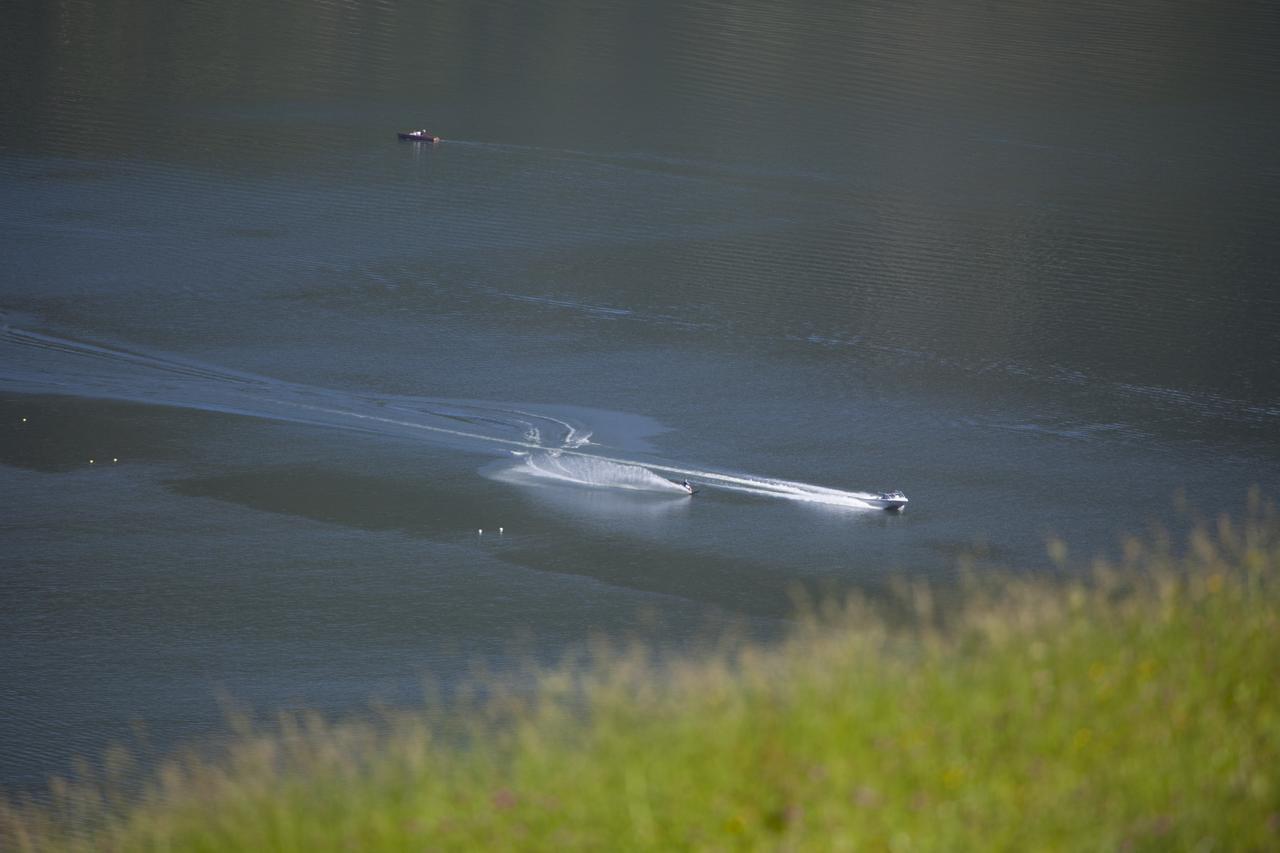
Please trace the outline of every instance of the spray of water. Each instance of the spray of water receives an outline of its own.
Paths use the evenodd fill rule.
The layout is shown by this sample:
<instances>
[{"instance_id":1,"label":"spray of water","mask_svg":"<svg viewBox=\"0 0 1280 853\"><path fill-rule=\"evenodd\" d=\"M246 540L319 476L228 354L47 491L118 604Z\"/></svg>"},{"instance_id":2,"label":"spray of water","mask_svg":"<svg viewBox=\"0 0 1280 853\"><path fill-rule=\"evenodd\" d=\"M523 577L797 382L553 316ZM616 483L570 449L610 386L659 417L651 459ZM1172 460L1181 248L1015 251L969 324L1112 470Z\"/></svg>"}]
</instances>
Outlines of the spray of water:
<instances>
[{"instance_id":1,"label":"spray of water","mask_svg":"<svg viewBox=\"0 0 1280 853\"><path fill-rule=\"evenodd\" d=\"M547 479L598 488L604 488L686 494L681 487L640 465L626 464L592 455L567 454L561 450L522 453L524 474L539 479Z\"/></svg>"}]
</instances>

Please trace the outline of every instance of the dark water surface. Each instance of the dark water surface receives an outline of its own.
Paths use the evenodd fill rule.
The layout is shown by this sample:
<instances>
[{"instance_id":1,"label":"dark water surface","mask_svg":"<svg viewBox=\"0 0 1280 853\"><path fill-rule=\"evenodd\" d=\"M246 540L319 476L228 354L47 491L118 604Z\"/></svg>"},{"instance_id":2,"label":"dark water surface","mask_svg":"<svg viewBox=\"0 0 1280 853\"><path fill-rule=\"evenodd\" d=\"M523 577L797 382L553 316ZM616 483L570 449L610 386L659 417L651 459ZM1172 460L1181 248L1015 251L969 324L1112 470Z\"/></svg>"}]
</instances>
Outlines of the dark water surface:
<instances>
[{"instance_id":1,"label":"dark water surface","mask_svg":"<svg viewBox=\"0 0 1280 853\"><path fill-rule=\"evenodd\" d=\"M1063 535L1079 558L1113 551L1122 534L1177 523L1175 493L1205 514L1242 511L1248 486L1280 487L1280 13L1266 3L568 3L105 2L9 2L0 13L0 582L0 785L27 787L143 725L160 745L220 728L219 691L255 707L356 711L372 698L411 701L424 679L449 684L481 659L501 668L517 642L551 658L594 635L658 634L677 647L741 619L767 635L784 622L794 587L875 586L903 574L948 578L962 562L1046 570L1045 537ZM868 509L857 494L895 486L912 499L900 516ZM397 142L393 131L426 125L446 140L434 148ZM665 481L688 477L703 488L689 499Z\"/></svg>"}]
</instances>

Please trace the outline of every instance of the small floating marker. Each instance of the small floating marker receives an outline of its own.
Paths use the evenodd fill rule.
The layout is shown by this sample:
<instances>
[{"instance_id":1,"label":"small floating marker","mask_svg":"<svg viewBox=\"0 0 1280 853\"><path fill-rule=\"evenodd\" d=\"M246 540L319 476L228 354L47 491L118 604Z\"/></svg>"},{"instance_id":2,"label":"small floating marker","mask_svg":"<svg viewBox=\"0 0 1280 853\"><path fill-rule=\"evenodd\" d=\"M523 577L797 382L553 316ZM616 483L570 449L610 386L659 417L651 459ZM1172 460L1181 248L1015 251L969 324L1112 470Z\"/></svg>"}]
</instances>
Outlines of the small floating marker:
<instances>
[{"instance_id":1,"label":"small floating marker","mask_svg":"<svg viewBox=\"0 0 1280 853\"><path fill-rule=\"evenodd\" d=\"M502 534L503 532L503 527L499 527L498 530L499 534Z\"/></svg>"},{"instance_id":2,"label":"small floating marker","mask_svg":"<svg viewBox=\"0 0 1280 853\"><path fill-rule=\"evenodd\" d=\"M118 463L118 458L114 457L112 459L113 464L114 463Z\"/></svg>"},{"instance_id":3,"label":"small floating marker","mask_svg":"<svg viewBox=\"0 0 1280 853\"><path fill-rule=\"evenodd\" d=\"M478 535L483 535L483 529L478 529L477 532Z\"/></svg>"},{"instance_id":4,"label":"small floating marker","mask_svg":"<svg viewBox=\"0 0 1280 853\"><path fill-rule=\"evenodd\" d=\"M94 459L90 459L89 462L89 464L93 465L95 461Z\"/></svg>"},{"instance_id":5,"label":"small floating marker","mask_svg":"<svg viewBox=\"0 0 1280 853\"><path fill-rule=\"evenodd\" d=\"M20 420L24 423L26 423L28 418L24 417Z\"/></svg>"}]
</instances>

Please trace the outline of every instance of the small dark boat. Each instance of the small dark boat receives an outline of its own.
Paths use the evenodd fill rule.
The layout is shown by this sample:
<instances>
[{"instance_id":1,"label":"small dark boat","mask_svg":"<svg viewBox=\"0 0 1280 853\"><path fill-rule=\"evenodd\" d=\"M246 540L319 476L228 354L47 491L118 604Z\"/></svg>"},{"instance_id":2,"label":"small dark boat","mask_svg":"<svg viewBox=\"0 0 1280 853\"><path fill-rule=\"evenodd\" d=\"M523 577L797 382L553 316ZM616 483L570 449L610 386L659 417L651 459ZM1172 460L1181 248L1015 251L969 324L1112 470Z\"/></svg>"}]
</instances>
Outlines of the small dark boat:
<instances>
[{"instance_id":1,"label":"small dark boat","mask_svg":"<svg viewBox=\"0 0 1280 853\"><path fill-rule=\"evenodd\" d=\"M398 132L398 138L402 140L429 143L439 143L440 137L433 135L425 129L421 130L405 132Z\"/></svg>"}]
</instances>

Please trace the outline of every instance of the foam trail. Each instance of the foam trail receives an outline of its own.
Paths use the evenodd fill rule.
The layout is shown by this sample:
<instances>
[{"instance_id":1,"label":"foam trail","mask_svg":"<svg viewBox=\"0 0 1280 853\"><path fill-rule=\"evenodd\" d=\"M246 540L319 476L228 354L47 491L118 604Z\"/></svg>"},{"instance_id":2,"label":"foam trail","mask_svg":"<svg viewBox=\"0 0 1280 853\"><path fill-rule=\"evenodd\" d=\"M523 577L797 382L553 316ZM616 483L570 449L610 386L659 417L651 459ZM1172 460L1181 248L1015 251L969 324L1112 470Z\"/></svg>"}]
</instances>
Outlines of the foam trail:
<instances>
[{"instance_id":1,"label":"foam trail","mask_svg":"<svg viewBox=\"0 0 1280 853\"><path fill-rule=\"evenodd\" d=\"M4 325L0 329L0 388L21 393L58 395L117 400L391 434L412 435L427 434L510 447L535 448L567 442L579 447L589 442L589 431L567 419L490 403L393 396L365 396L287 382L166 356L148 354L109 345L69 339Z\"/></svg>"},{"instance_id":2,"label":"foam trail","mask_svg":"<svg viewBox=\"0 0 1280 853\"><path fill-rule=\"evenodd\" d=\"M850 509L877 509L866 501L877 496L870 493L841 490L802 482L749 476L689 467L624 459L584 453L580 455L625 466L640 466L651 471L661 472L696 481L700 486L724 489L740 493ZM568 454L572 451L564 450L561 454Z\"/></svg>"},{"instance_id":3,"label":"foam trail","mask_svg":"<svg viewBox=\"0 0 1280 853\"><path fill-rule=\"evenodd\" d=\"M524 456L524 472L536 478L545 478L594 487L685 494L684 490L675 484L641 465L621 463L593 455L582 455L557 451L533 452Z\"/></svg>"},{"instance_id":4,"label":"foam trail","mask_svg":"<svg viewBox=\"0 0 1280 853\"><path fill-rule=\"evenodd\" d=\"M526 456L526 465L539 475L595 487L651 491L680 491L660 474L692 480L703 486L758 496L850 509L870 509L868 493L847 491L805 483L604 454L591 448L591 431L567 418L499 404L411 397L367 396L292 383L164 355L153 355L110 345L69 339L4 325L0 330L0 390L30 394L50 394L114 400L209 411L403 437L427 437L459 443L467 449L503 449Z\"/></svg>"}]
</instances>

